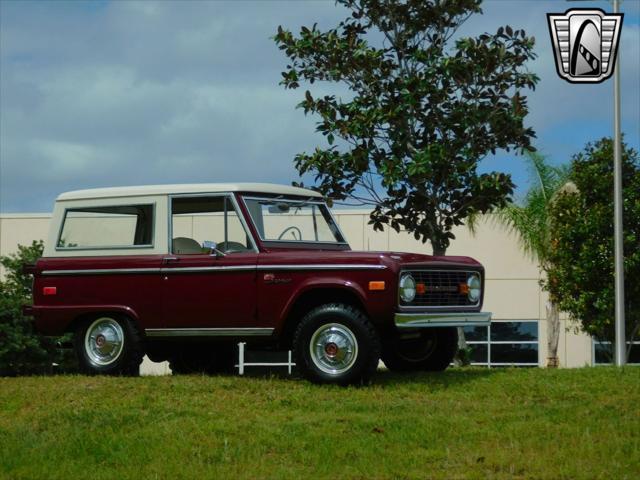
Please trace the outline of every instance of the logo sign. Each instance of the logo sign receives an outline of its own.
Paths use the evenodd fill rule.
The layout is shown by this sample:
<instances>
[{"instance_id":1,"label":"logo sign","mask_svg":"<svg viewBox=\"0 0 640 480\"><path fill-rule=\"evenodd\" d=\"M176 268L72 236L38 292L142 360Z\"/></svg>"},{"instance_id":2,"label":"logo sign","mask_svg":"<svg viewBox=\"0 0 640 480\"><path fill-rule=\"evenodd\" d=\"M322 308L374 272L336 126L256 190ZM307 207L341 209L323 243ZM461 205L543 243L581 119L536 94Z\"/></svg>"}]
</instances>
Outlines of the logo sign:
<instances>
[{"instance_id":1,"label":"logo sign","mask_svg":"<svg viewBox=\"0 0 640 480\"><path fill-rule=\"evenodd\" d=\"M571 9L562 14L547 14L548 23L555 56L556 68L559 76L572 83L601 83L613 74L618 47L619 35L624 14L607 14L599 9Z\"/></svg>"}]
</instances>

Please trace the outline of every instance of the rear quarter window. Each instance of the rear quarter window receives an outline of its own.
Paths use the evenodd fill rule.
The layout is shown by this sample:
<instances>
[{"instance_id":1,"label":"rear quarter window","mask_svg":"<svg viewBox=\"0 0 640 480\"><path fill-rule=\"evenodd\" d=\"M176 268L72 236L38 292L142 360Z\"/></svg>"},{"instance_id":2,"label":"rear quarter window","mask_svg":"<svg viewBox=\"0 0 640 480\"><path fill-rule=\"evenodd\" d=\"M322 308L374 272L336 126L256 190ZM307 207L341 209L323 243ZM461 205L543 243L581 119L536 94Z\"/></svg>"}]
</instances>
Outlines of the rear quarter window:
<instances>
[{"instance_id":1,"label":"rear quarter window","mask_svg":"<svg viewBox=\"0 0 640 480\"><path fill-rule=\"evenodd\" d=\"M56 245L58 249L86 249L111 248L153 247L154 205L150 204L142 205L126 205L72 208L65 211L59 237Z\"/></svg>"}]
</instances>

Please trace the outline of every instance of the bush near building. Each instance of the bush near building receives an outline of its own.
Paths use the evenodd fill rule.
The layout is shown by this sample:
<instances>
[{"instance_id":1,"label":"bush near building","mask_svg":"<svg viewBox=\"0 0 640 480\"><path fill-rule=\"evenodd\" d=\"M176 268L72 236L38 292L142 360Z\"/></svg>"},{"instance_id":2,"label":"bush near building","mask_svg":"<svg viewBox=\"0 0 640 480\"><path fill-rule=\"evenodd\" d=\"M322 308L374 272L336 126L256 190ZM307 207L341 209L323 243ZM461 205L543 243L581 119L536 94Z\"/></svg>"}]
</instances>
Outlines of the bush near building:
<instances>
[{"instance_id":1,"label":"bush near building","mask_svg":"<svg viewBox=\"0 0 640 480\"><path fill-rule=\"evenodd\" d=\"M613 204L613 142L611 138L603 138L595 142L590 143L572 159L569 176L570 184L554 198L550 216L551 249L549 253L550 267L547 271L548 279L546 286L554 298L559 300L560 309L569 313L583 331L601 340L612 342L614 337L614 322L615 314ZM626 329L627 341L631 344L640 330L640 283L637 279L640 275L640 159L637 151L622 144L624 215L624 256Z\"/></svg>"},{"instance_id":2,"label":"bush near building","mask_svg":"<svg viewBox=\"0 0 640 480\"><path fill-rule=\"evenodd\" d=\"M32 299L32 280L31 275L23 274L22 269L25 264L34 263L43 254L43 241L34 241L28 246L18 245L18 253L7 256L0 257L0 263L5 269L4 279L0 280L0 376L7 376L52 373L56 370L72 370L72 357L70 353L61 348L66 338L55 338L39 335L35 332L31 318L23 316L22 307L31 303Z\"/></svg>"}]
</instances>

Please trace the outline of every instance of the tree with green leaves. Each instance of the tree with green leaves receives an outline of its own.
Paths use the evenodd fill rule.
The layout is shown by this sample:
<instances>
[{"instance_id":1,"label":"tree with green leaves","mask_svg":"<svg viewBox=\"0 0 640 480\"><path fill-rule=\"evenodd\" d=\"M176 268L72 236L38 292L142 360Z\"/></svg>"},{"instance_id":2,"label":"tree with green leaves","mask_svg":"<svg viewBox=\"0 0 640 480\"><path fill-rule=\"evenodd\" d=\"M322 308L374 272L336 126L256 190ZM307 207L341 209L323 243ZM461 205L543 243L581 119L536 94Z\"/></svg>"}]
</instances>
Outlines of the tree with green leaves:
<instances>
[{"instance_id":1,"label":"tree with green leaves","mask_svg":"<svg viewBox=\"0 0 640 480\"><path fill-rule=\"evenodd\" d=\"M327 31L303 26L297 36L280 26L274 39L289 59L281 84L288 89L299 89L301 82L325 82L349 88L348 100L329 93L315 98L308 89L298 107L321 117L316 128L327 138L328 146L295 156L295 164L300 174L315 174L318 190L333 200L349 199L373 207L369 221L377 231L387 225L398 231L402 228L413 233L416 239L431 242L434 254L443 255L454 237L452 230L470 215L505 206L515 186L508 174L495 172L479 174L476 167L482 158L501 149L521 152L530 150L535 133L523 123L529 109L524 91L534 88L539 78L525 67L528 61L534 58L534 38L509 26L473 37L459 36L459 28L474 14L482 13L480 0L337 0L351 12L349 17Z\"/></svg>"},{"instance_id":2,"label":"tree with green leaves","mask_svg":"<svg viewBox=\"0 0 640 480\"><path fill-rule=\"evenodd\" d=\"M60 347L62 339L38 335L34 330L31 319L23 316L22 307L29 304L32 300L32 277L22 272L23 265L33 263L43 254L43 241L34 241L30 246L24 246L20 245L16 254L0 257L0 263L5 269L5 279L0 281L0 375L14 375L52 373L54 364L62 364L69 368L72 362L72 355L68 352L63 351Z\"/></svg>"},{"instance_id":3,"label":"tree with green leaves","mask_svg":"<svg viewBox=\"0 0 640 480\"><path fill-rule=\"evenodd\" d=\"M560 308L570 314L583 331L599 339L613 342L615 309L613 215L613 143L611 138L602 138L596 142L587 144L583 151L573 157L569 177L575 188L560 193L552 206L550 217L551 248L548 254L551 266L546 287L558 302ZM637 151L622 144L622 163L624 210L624 255L626 334L628 342L637 337L640 329L640 226L640 160Z\"/></svg>"},{"instance_id":4,"label":"tree with green leaves","mask_svg":"<svg viewBox=\"0 0 640 480\"><path fill-rule=\"evenodd\" d=\"M569 172L567 168L553 166L547 163L542 155L535 153L530 153L526 155L529 162L531 182L531 186L521 203L510 203L504 207L496 210L491 218L495 222L504 226L510 231L516 235L525 254L538 263L540 270L547 276L553 268L551 250L552 250L550 224L551 211L559 193L566 190ZM557 353L560 329L558 299L552 294L547 305L547 366L558 366L558 360ZM479 220L477 215L469 219L468 225L473 232Z\"/></svg>"}]
</instances>

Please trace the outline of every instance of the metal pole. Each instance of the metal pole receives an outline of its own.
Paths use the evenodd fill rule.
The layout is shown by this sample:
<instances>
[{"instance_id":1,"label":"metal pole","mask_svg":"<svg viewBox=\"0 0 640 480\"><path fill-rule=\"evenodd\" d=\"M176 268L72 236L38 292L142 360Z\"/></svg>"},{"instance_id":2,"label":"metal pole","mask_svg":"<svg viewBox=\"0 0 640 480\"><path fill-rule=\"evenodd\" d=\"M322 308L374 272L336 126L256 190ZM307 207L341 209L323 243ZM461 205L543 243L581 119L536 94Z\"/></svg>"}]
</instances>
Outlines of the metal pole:
<instances>
[{"instance_id":1,"label":"metal pole","mask_svg":"<svg viewBox=\"0 0 640 480\"><path fill-rule=\"evenodd\" d=\"M618 50L617 59L618 64L615 68L614 77L614 228L615 250L615 366L623 366L626 362L626 357L624 291L624 262L623 243L623 207L622 182L621 135L620 100L620 63L621 57L620 50ZM613 13L619 13L619 0L613 0Z\"/></svg>"},{"instance_id":2,"label":"metal pole","mask_svg":"<svg viewBox=\"0 0 640 480\"><path fill-rule=\"evenodd\" d=\"M244 362L245 358L244 357L244 351L245 343L241 342L237 344L239 348L238 347L239 356L238 361L239 375L244 375L244 366L245 368Z\"/></svg>"}]
</instances>

